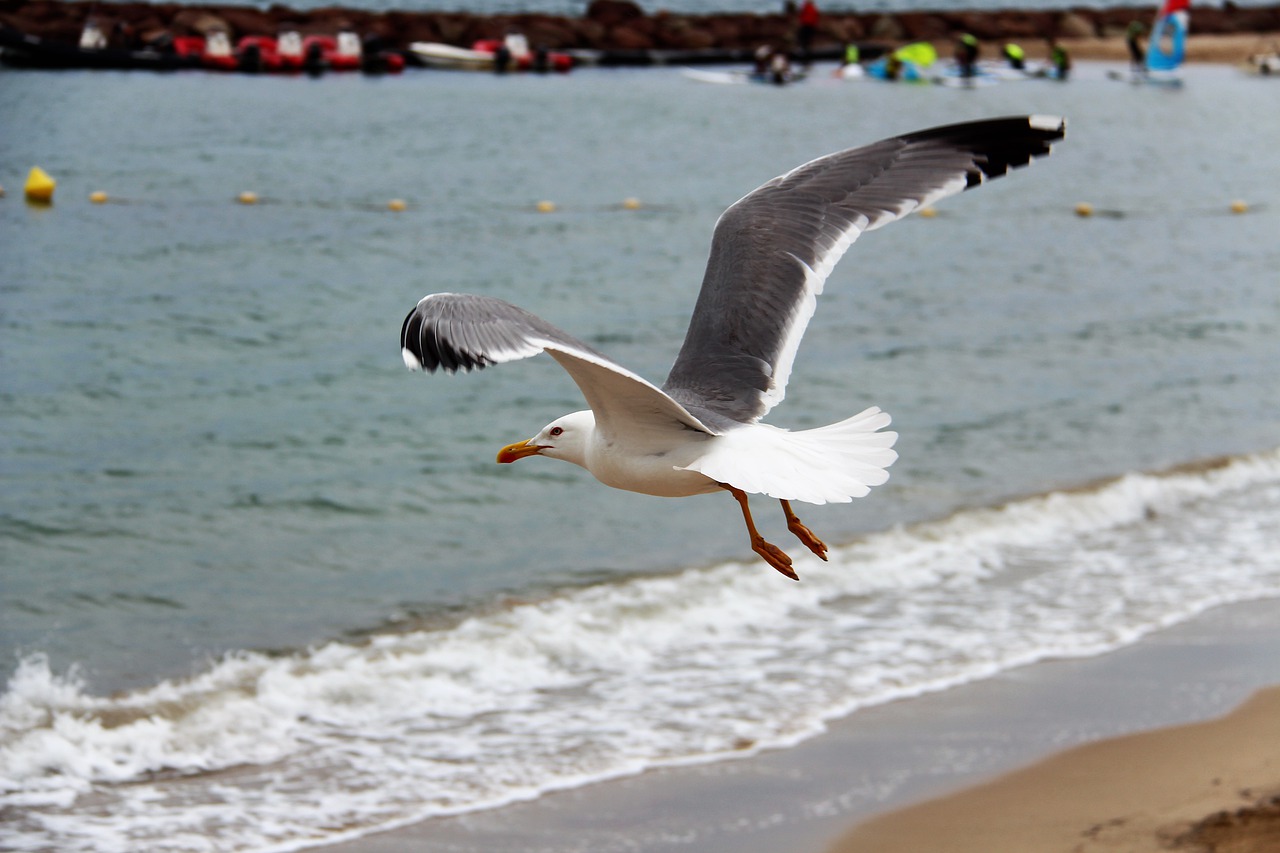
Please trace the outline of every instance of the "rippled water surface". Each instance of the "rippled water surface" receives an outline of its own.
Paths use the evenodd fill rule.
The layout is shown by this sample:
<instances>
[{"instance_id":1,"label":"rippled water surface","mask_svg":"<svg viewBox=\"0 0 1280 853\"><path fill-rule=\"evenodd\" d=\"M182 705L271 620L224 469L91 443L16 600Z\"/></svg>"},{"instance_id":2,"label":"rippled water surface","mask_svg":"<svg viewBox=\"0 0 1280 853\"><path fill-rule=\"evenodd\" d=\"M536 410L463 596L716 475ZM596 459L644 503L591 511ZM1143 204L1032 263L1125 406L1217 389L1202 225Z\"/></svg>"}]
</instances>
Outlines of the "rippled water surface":
<instances>
[{"instance_id":1,"label":"rippled water surface","mask_svg":"<svg viewBox=\"0 0 1280 853\"><path fill-rule=\"evenodd\" d=\"M235 850L321 839L336 796L348 827L374 828L651 765L806 738L828 718L874 701L975 678L1044 655L1097 653L1222 601L1280 594L1275 556L1280 333L1279 159L1259 141L1280 135L1280 113L1260 108L1275 86L1222 68L1195 69L1177 93L1119 85L1088 64L1072 84L1018 83L967 92L828 82L822 74L789 89L698 85L671 71L578 71L566 77L500 79L419 71L383 79L4 73L0 80L0 249L0 643L8 686L0 701L0 791L30 849L134 849L163 837L176 850L211 834ZM456 377L408 374L397 351L400 320L419 297L435 290L481 291L522 303L659 382L679 346L718 212L757 184L816 155L932 124L1022 112L1066 114L1070 131L1051 159L858 241L832 276L773 424L808 428L879 404L901 434L890 483L851 505L805 508L805 522L841 548L829 566L803 565L797 586L752 558L734 502L716 495L676 502L605 490L576 468L540 459L497 467L494 452L581 403L572 382L547 358ZM33 209L15 191L35 164L60 180L54 206ZM778 689L813 696L811 718L774 718ZM1235 464L1155 478L1142 473L1226 454ZM417 778L416 796L377 787L390 767ZM679 706L688 693L720 698L705 720ZM1072 495L1035 496L1123 475L1134 477ZM766 536L786 535L774 510L759 504Z\"/></svg>"}]
</instances>

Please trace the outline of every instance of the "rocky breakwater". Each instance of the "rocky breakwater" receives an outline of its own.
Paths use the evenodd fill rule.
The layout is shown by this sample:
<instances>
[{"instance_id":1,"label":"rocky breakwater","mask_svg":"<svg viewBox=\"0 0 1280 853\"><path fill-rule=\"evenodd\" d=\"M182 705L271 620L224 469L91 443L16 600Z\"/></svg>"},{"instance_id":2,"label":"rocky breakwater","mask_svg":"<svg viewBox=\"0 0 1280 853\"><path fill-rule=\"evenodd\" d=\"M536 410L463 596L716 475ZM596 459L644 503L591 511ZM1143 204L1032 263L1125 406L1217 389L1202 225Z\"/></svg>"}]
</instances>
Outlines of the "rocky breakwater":
<instances>
[{"instance_id":1,"label":"rocky breakwater","mask_svg":"<svg viewBox=\"0 0 1280 853\"><path fill-rule=\"evenodd\" d=\"M227 31L234 40L248 35L273 36L285 28L324 35L350 29L389 48L403 49L415 41L441 42L461 46L514 31L523 32L532 44L555 50L574 50L608 55L703 54L710 56L747 55L761 45L785 48L793 45L797 22L785 13L684 15L661 11L649 15L629 0L593 0L582 17L523 14L480 15L460 12L373 12L339 7L299 10L283 6L200 5L132 2L58 2L54 0L0 0L0 25L48 39L76 43L86 20L91 17L114 39L136 45L183 35L202 35L217 28ZM874 46L922 40L944 43L968 32L985 41L1061 39L1080 40L1120 38L1131 20L1150 20L1154 6L1073 9L1053 11L1000 10L952 12L865 13L825 11L813 46L818 55L837 55L848 42ZM1280 33L1280 6L1236 7L1229 1L1223 6L1193 6L1195 34Z\"/></svg>"}]
</instances>

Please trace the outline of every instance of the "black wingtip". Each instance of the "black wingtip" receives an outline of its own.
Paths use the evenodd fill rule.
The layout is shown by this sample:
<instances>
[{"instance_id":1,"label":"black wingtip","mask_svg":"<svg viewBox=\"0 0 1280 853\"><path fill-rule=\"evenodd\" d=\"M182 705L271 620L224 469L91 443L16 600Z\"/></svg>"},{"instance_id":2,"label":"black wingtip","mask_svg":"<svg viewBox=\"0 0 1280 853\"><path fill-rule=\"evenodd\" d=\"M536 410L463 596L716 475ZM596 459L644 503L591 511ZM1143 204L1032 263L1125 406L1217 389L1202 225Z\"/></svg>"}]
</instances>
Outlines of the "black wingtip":
<instances>
[{"instance_id":1,"label":"black wingtip","mask_svg":"<svg viewBox=\"0 0 1280 853\"><path fill-rule=\"evenodd\" d=\"M420 321L417 317L416 308L409 312L403 323L400 337L402 354L406 367L412 370L417 369L427 370L431 369L423 361L421 355L421 348L417 341Z\"/></svg>"},{"instance_id":2,"label":"black wingtip","mask_svg":"<svg viewBox=\"0 0 1280 853\"><path fill-rule=\"evenodd\" d=\"M402 325L401 338L402 355L408 368L433 373L439 370L452 374L461 371L480 370L493 362L485 356L456 346L442 336L438 327L439 318L420 303L406 317Z\"/></svg>"},{"instance_id":3,"label":"black wingtip","mask_svg":"<svg viewBox=\"0 0 1280 853\"><path fill-rule=\"evenodd\" d=\"M440 369L451 373L457 370L456 362L449 357L447 350L440 348L431 318L417 305L407 316L402 327L401 339L402 351L406 365L411 369L419 369L432 374Z\"/></svg>"},{"instance_id":4,"label":"black wingtip","mask_svg":"<svg viewBox=\"0 0 1280 853\"><path fill-rule=\"evenodd\" d=\"M1026 166L1034 159L1050 154L1053 143L1064 138L1066 123L1064 119L1056 116L1032 115L1000 118L938 127L906 135L902 138L909 142L937 141L969 149L974 154L974 167L967 175L967 188L971 188L987 180L1003 176L1011 169Z\"/></svg>"}]
</instances>

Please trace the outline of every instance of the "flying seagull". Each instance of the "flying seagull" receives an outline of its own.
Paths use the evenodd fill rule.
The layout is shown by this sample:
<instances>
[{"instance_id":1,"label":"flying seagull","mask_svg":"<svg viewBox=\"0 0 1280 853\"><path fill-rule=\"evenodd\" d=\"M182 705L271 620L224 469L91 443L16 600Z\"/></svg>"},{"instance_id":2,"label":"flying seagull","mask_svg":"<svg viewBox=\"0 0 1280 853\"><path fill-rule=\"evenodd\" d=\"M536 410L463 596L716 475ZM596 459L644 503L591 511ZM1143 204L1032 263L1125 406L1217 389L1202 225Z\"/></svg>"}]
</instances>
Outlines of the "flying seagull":
<instances>
[{"instance_id":1,"label":"flying seagull","mask_svg":"<svg viewBox=\"0 0 1280 853\"><path fill-rule=\"evenodd\" d=\"M578 464L608 486L656 496L677 497L728 491L740 505L753 550L780 573L797 580L790 556L759 534L749 509L748 492L779 499L790 531L819 558L826 559L827 546L796 517L790 502L847 502L889 479L886 469L897 458L888 415L875 406L830 426L794 432L761 423L761 418L783 399L797 349L830 271L858 236L1050 153L1052 143L1064 137L1065 121L1055 117L1022 115L928 129L824 156L769 181L728 208L717 220L703 282L684 342L664 385L658 387L588 345L522 308L489 296L438 293L425 296L405 319L400 337L405 365L414 370L457 372L548 353L571 375L590 408L551 421L535 437L503 447L496 458L502 464L537 454Z\"/></svg>"}]
</instances>

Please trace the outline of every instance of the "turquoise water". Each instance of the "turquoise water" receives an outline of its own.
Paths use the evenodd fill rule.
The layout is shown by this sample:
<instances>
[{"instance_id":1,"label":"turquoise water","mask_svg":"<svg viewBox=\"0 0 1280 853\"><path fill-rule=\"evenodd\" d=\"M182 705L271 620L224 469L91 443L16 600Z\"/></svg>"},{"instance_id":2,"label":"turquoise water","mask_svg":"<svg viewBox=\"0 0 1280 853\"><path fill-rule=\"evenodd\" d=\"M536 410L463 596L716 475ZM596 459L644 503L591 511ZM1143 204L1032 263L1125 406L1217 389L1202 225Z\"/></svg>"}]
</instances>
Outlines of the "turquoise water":
<instances>
[{"instance_id":1,"label":"turquoise water","mask_svg":"<svg viewBox=\"0 0 1280 853\"><path fill-rule=\"evenodd\" d=\"M225 769L261 767L273 779L330 779L356 832L659 764L804 739L835 714L1056 654L1096 654L1225 600L1280 595L1275 542L1280 424L1277 157L1280 114L1260 108L1275 86L1222 68L1195 68L1177 93L1116 84L1088 63L1070 85L1025 82L966 92L815 80L787 89L698 85L671 71L577 71L567 77L500 79L419 71L381 79L4 72L0 80L0 251L0 658L9 685L0 700L0 787L26 848L134 849L156 831L176 850L211 833L230 849L278 849L333 838L326 813L287 782L227 784ZM712 496L676 502L605 490L576 468L538 459L498 467L493 453L580 404L573 384L545 358L453 378L405 372L396 339L405 313L428 291L487 292L525 305L658 381L678 349L718 212L760 182L819 154L937 123L1024 112L1066 114L1069 136L1047 161L858 241L832 276L773 423L797 429L831 422L874 404L889 411L901 436L890 482L854 504L807 508L801 515L826 541L852 543L795 586L752 557L733 501ZM60 181L53 207L27 207L17 190L34 164ZM808 719L774 719L768 698L782 684L813 699ZM421 800L368 787L393 767L420 782ZM1235 466L1167 478L1136 475L1227 454ZM94 817L95 801L115 817L85 837L49 828ZM1035 497L1128 474L1117 489ZM212 830L196 817L213 798L227 806ZM780 517L759 504L765 533L781 540ZM463 772L477 748L489 756L482 779ZM677 696L716 696L690 718ZM996 589L1009 621L984 624ZM1071 212L1083 200L1100 212L1087 220Z\"/></svg>"}]
</instances>

